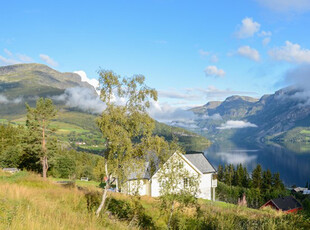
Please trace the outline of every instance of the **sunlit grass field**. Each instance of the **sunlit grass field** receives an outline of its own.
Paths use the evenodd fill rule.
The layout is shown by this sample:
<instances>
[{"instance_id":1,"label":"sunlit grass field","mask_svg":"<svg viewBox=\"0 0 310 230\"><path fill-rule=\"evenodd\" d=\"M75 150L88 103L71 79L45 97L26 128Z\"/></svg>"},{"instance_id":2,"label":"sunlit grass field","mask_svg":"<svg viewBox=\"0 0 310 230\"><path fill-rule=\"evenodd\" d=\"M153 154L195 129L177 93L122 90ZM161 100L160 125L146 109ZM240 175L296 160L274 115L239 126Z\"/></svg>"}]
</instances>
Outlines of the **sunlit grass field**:
<instances>
[{"instance_id":1,"label":"sunlit grass field","mask_svg":"<svg viewBox=\"0 0 310 230\"><path fill-rule=\"evenodd\" d=\"M133 229L143 229L133 224L127 219L119 218L116 216L103 215L97 218L94 213L94 209L88 209L88 201L85 195L85 191L91 191L98 195L99 200L102 189L98 188L99 182L91 181L82 181L76 180L76 184L84 189L73 187L65 187L56 183L56 181L69 179L57 178L49 178L45 180L40 177L40 175L22 171L15 174L8 174L0 170L0 229L23 229L27 230L46 229ZM197 214L196 209L189 207L185 207L178 211L182 218L178 221L184 221L184 229L243 229L262 229L309 229L309 221L305 220L299 216L283 214L270 209L256 210L222 202L214 202L203 200L199 200L202 214L199 218L200 224L202 220L205 225L196 225L195 219ZM160 200L145 196L139 199L147 215L151 218L154 223L153 228L143 228L146 229L166 229L166 218L160 210ZM123 202L128 203L132 202L133 197L118 193L110 193L111 197L117 202ZM121 207L115 212L125 212L129 211Z\"/></svg>"}]
</instances>

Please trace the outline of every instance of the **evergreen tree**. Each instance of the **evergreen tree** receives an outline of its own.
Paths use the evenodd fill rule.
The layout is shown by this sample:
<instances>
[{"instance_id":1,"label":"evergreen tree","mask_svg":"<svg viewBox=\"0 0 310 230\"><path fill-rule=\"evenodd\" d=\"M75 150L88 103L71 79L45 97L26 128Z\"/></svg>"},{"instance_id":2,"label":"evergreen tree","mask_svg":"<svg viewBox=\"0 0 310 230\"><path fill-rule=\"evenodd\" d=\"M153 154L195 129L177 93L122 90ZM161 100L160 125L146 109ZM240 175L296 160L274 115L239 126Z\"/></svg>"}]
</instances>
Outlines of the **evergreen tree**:
<instances>
[{"instance_id":1,"label":"evergreen tree","mask_svg":"<svg viewBox=\"0 0 310 230\"><path fill-rule=\"evenodd\" d=\"M247 188L251 187L250 186L250 180L249 175L247 171L247 169L245 166L243 169L242 187Z\"/></svg>"},{"instance_id":2,"label":"evergreen tree","mask_svg":"<svg viewBox=\"0 0 310 230\"><path fill-rule=\"evenodd\" d=\"M220 165L218 166L217 179L222 182L223 182L224 178L224 170L222 165Z\"/></svg>"},{"instance_id":3,"label":"evergreen tree","mask_svg":"<svg viewBox=\"0 0 310 230\"><path fill-rule=\"evenodd\" d=\"M280 178L280 174L277 172L278 173L274 173L272 178L272 182L273 188L278 190L282 190L284 189L284 185Z\"/></svg>"},{"instance_id":4,"label":"evergreen tree","mask_svg":"<svg viewBox=\"0 0 310 230\"><path fill-rule=\"evenodd\" d=\"M224 175L225 183L230 186L232 186L233 181L235 172L234 167L231 163L230 165L225 165Z\"/></svg>"},{"instance_id":5,"label":"evergreen tree","mask_svg":"<svg viewBox=\"0 0 310 230\"><path fill-rule=\"evenodd\" d=\"M260 164L259 163L253 171L252 174L252 186L253 188L257 188L261 189L262 187L262 169Z\"/></svg>"},{"instance_id":6,"label":"evergreen tree","mask_svg":"<svg viewBox=\"0 0 310 230\"><path fill-rule=\"evenodd\" d=\"M47 172L49 167L48 160L48 155L47 138L48 134L51 130L47 129L50 122L50 120L56 116L56 110L51 99L39 98L36 103L36 107L32 108L26 103L27 113L27 117L26 124L28 128L33 139L32 140L33 148L36 148L37 152L39 155L40 161L42 165L42 174L43 178L47 178ZM40 149L38 149L38 144L41 143Z\"/></svg>"},{"instance_id":7,"label":"evergreen tree","mask_svg":"<svg viewBox=\"0 0 310 230\"><path fill-rule=\"evenodd\" d=\"M268 168L267 170L263 172L263 174L262 189L265 191L270 191L272 187L272 175L270 170Z\"/></svg>"},{"instance_id":8,"label":"evergreen tree","mask_svg":"<svg viewBox=\"0 0 310 230\"><path fill-rule=\"evenodd\" d=\"M238 164L237 167L234 178L234 185L236 186L240 186L241 188L243 180L244 176L244 172L243 168L241 164Z\"/></svg>"}]
</instances>

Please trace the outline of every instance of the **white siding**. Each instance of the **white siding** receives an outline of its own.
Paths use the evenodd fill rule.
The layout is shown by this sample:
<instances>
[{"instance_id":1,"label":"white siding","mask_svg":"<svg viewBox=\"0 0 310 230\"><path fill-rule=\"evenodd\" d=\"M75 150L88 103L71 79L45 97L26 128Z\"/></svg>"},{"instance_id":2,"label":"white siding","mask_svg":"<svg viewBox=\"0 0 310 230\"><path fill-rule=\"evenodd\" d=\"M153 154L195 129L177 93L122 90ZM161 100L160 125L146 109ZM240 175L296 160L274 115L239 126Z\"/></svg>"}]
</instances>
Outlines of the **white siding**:
<instances>
[{"instance_id":1,"label":"white siding","mask_svg":"<svg viewBox=\"0 0 310 230\"><path fill-rule=\"evenodd\" d=\"M159 169L154 175L149 182L150 182L150 190L149 192L148 187L149 185L147 180L136 180L128 181L127 184L127 189L126 193L131 194L133 194L135 190L136 191L138 185L139 187L138 191L140 195L148 195L148 191L149 193L153 197L159 197L160 195L160 184L158 180L158 175L161 171L161 169ZM211 193L212 187L211 189L212 173L204 174L202 174L195 169L188 161L183 159L183 157L180 157L176 152L172 157L167 160L173 160L174 156L181 160L185 161L184 166L188 171L191 175L195 175L199 174L200 176L199 190L197 198L201 198L211 200L212 198ZM181 190L183 187L183 180L179 182L180 188Z\"/></svg>"},{"instance_id":2,"label":"white siding","mask_svg":"<svg viewBox=\"0 0 310 230\"><path fill-rule=\"evenodd\" d=\"M203 174L201 177L201 182L199 186L200 193L198 195L199 199L200 198L211 200L211 184L212 174L210 173L208 174Z\"/></svg>"},{"instance_id":3,"label":"white siding","mask_svg":"<svg viewBox=\"0 0 310 230\"><path fill-rule=\"evenodd\" d=\"M125 193L133 195L134 193L138 192L139 195L144 196L142 195L147 195L147 188L148 184L142 179L138 180L133 180L127 181L126 185L126 189L125 187L124 190Z\"/></svg>"}]
</instances>

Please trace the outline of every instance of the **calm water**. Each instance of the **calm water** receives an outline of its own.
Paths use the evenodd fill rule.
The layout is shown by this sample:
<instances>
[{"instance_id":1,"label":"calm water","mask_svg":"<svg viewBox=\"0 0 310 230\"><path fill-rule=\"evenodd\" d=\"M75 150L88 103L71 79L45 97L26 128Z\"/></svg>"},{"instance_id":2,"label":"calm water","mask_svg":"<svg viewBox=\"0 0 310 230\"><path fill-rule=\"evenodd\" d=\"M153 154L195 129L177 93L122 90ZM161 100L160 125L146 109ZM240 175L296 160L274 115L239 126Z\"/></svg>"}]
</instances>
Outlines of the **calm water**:
<instances>
[{"instance_id":1,"label":"calm water","mask_svg":"<svg viewBox=\"0 0 310 230\"><path fill-rule=\"evenodd\" d=\"M246 166L249 172L255 168L257 164L261 164L264 170L269 169L273 172L279 172L282 179L286 185L291 186L289 185L305 186L306 182L310 180L310 144L306 145L290 144L292 145L286 147L270 145L247 145L241 146L231 142L222 142L220 143L216 143L206 150L205 154L212 164L217 168L219 164L232 164L236 165L240 163Z\"/></svg>"}]
</instances>

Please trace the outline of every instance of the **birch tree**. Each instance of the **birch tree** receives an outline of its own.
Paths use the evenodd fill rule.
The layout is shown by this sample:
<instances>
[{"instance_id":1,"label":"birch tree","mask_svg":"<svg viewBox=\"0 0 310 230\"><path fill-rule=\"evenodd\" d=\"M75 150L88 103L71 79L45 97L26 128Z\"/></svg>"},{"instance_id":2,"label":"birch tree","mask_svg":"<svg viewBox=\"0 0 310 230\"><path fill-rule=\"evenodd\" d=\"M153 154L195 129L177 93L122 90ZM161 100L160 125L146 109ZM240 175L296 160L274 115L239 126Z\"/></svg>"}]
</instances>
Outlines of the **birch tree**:
<instances>
[{"instance_id":1,"label":"birch tree","mask_svg":"<svg viewBox=\"0 0 310 230\"><path fill-rule=\"evenodd\" d=\"M97 124L101 131L102 135L105 140L105 151L103 155L105 159L105 172L106 176L105 180L106 184L102 196L102 200L100 205L96 212L97 217L104 208L108 192L115 181L118 189L120 184L125 181L132 168L143 167L146 153L145 149L152 137L152 132L155 126L154 120L147 114L146 109L150 107L150 100L157 100L157 91L149 87L145 84L145 77L142 75L136 75L130 78L123 78L111 71L99 70L99 87L101 100L106 104L106 108L97 120Z\"/></svg>"}]
</instances>

